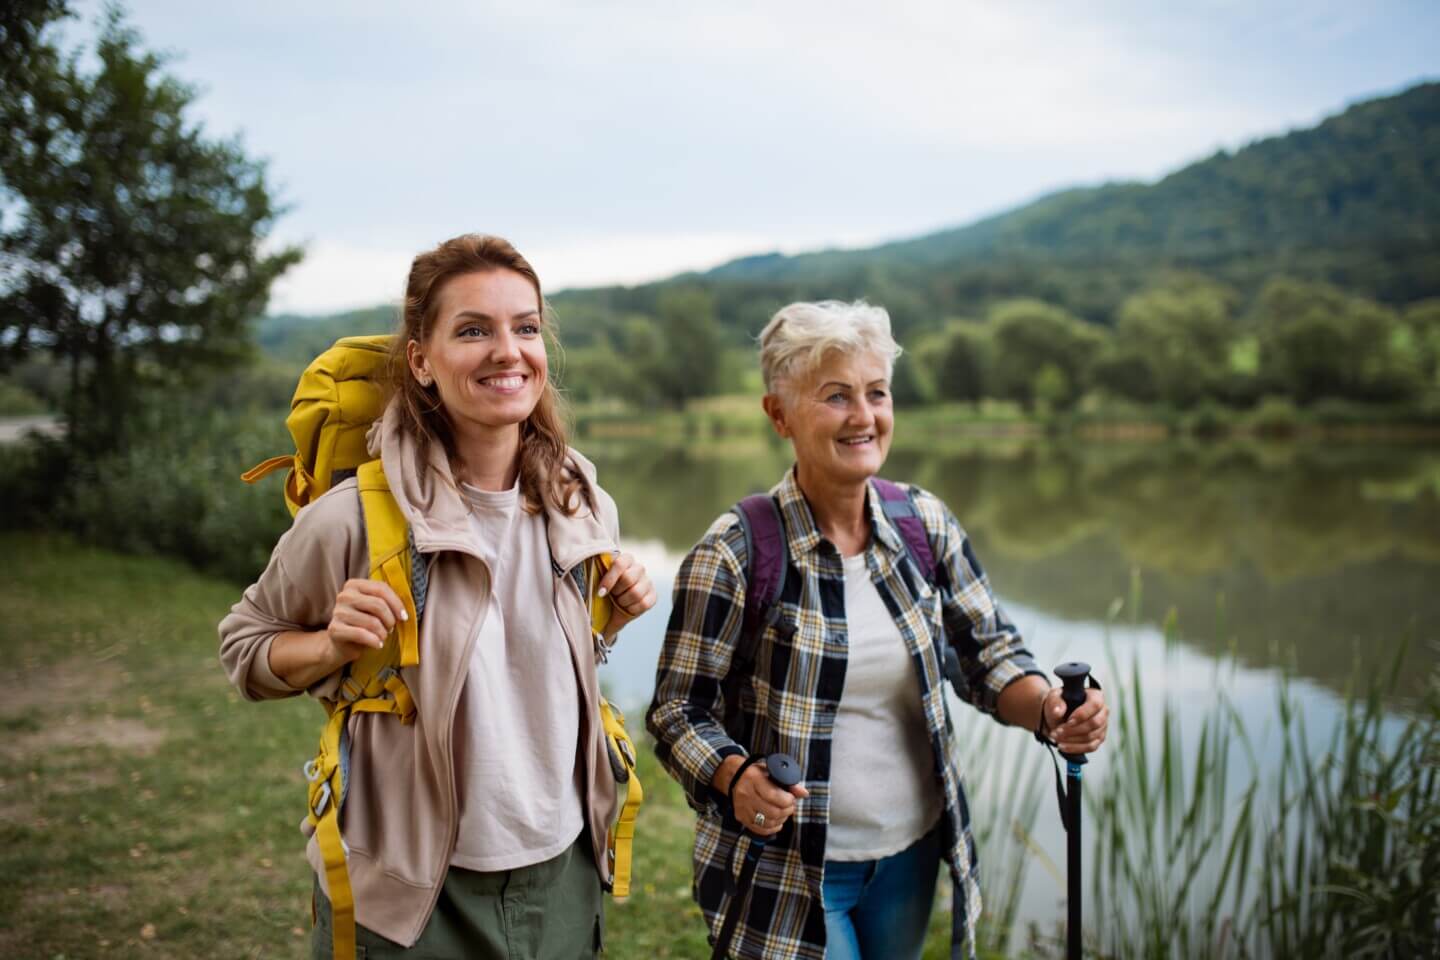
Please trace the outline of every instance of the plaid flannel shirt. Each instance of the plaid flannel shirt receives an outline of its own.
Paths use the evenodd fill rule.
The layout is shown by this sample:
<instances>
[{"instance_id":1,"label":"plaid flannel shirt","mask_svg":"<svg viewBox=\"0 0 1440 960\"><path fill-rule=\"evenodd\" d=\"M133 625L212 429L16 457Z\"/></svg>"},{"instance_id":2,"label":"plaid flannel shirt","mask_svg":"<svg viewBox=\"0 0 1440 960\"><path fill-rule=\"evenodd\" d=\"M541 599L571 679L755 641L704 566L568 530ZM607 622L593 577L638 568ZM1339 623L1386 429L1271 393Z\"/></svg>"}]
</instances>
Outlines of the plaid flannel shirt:
<instances>
[{"instance_id":1,"label":"plaid flannel shirt","mask_svg":"<svg viewBox=\"0 0 1440 960\"><path fill-rule=\"evenodd\" d=\"M751 663L733 663L742 628L747 561L743 531L732 511L717 519L681 565L647 722L661 763L681 785L697 814L693 892L715 937L732 905L724 879L732 850L744 837L734 820L725 817L725 800L709 785L718 766L730 754L788 752L800 762L811 797L800 802L792 825L767 844L750 888L736 895L743 913L729 949L734 956L756 960L823 959L825 940L822 892L834 718L844 685L847 653L843 563L835 546L823 538L791 469L773 490L784 520L790 565L777 609L753 649ZM925 728L896 734L928 737L934 751L936 788L943 792L942 847L954 888L952 958L973 956L973 922L980 910L976 852L960 773L952 750L954 731L943 689L943 661L936 645L947 638L959 653L964 675L960 696L993 716L999 693L1010 682L1030 672L1044 677L999 606L956 518L937 497L915 486L907 489L928 533L937 565L934 584L925 581L909 559L902 536L886 517L877 493L870 486L868 507L872 534L865 564L911 655L924 711Z\"/></svg>"}]
</instances>

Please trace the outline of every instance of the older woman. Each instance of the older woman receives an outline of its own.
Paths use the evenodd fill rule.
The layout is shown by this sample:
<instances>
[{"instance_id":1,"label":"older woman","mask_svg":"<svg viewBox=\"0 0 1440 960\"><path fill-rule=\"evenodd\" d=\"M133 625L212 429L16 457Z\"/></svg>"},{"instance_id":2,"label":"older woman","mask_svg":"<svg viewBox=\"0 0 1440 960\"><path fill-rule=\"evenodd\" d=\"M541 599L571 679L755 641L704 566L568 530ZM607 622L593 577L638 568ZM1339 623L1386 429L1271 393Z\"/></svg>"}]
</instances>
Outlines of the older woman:
<instances>
[{"instance_id":1,"label":"older woman","mask_svg":"<svg viewBox=\"0 0 1440 960\"><path fill-rule=\"evenodd\" d=\"M534 268L501 237L464 234L414 258L399 328L392 342L393 396L369 439L429 577L419 626L420 664L399 669L416 709L412 723L383 712L361 712L349 718L351 739L340 823L345 870L328 863L312 826L307 852L318 883L313 957L365 957L572 958L594 956L600 947L602 886L613 878L605 841L617 808L616 783L598 718L597 660L624 624L653 605L656 592L642 565L622 552L596 586L615 606L604 636L596 636L573 570L598 553L618 554L618 521L613 500L598 486L592 465L568 446L547 364L548 312ZM332 702L350 664L384 641L407 611L396 591L371 575L357 482L347 479L300 511L263 572L220 625L221 658L233 684L250 700L278 699L304 692ZM332 884L347 873L354 915Z\"/></svg>"},{"instance_id":2,"label":"older woman","mask_svg":"<svg viewBox=\"0 0 1440 960\"><path fill-rule=\"evenodd\" d=\"M919 574L874 482L890 447L894 419L889 381L898 352L885 310L862 303L795 303L777 312L760 336L765 410L776 432L793 445L795 464L771 491L782 521L787 566L784 589L756 637L743 638L750 549L737 512L719 517L683 562L647 722L663 765L680 782L699 817L694 852L694 894L716 935L730 914L740 911L728 951L741 958L919 958L942 861L954 880L953 948L973 947L973 925L980 908L975 853L943 684L946 644L958 655L957 689L966 700L1003 722L1038 732L1071 753L1092 753L1105 738L1108 713L1098 689L1066 721L1060 687L1049 683L998 606L962 528L940 499L917 487L902 488L923 525L935 566L929 582ZM730 876L745 829L771 840L749 889L737 889ZM806 779L787 792L746 758L775 752L797 757Z\"/></svg>"}]
</instances>

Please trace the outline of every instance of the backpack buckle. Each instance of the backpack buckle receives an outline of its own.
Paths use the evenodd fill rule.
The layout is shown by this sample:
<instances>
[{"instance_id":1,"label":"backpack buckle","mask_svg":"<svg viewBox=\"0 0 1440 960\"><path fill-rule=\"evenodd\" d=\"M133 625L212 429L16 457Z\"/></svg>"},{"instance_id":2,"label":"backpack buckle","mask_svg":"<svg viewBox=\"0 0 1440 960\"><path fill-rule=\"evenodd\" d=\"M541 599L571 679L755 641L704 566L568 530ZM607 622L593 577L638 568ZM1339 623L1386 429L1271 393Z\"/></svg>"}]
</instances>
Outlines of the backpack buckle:
<instances>
[{"instance_id":1,"label":"backpack buckle","mask_svg":"<svg viewBox=\"0 0 1440 960\"><path fill-rule=\"evenodd\" d=\"M351 675L347 675L340 683L337 692L337 697L348 703L353 703L363 697L365 688Z\"/></svg>"},{"instance_id":2,"label":"backpack buckle","mask_svg":"<svg viewBox=\"0 0 1440 960\"><path fill-rule=\"evenodd\" d=\"M321 818L332 797L332 793L330 785L328 781L321 783L318 795L318 800L313 803L311 807L311 812L316 821Z\"/></svg>"}]
</instances>

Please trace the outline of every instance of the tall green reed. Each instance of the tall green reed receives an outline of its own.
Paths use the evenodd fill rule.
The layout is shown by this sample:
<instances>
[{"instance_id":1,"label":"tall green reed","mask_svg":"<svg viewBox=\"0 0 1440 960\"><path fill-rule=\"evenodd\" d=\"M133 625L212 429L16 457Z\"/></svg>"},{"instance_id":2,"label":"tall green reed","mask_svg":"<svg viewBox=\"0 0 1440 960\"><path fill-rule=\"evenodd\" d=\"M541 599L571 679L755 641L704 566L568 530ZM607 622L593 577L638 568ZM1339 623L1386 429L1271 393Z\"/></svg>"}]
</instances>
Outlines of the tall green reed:
<instances>
[{"instance_id":1,"label":"tall green reed","mask_svg":"<svg viewBox=\"0 0 1440 960\"><path fill-rule=\"evenodd\" d=\"M1297 711L1286 710L1296 720L1284 729L1277 827L1266 836L1260 912L1255 921L1257 940L1275 956L1374 958L1433 956L1440 952L1440 701L1440 670L1431 676L1427 692L1414 704L1399 733L1385 734L1385 692L1395 689L1403 649L1386 677L1375 680L1347 702L1347 709L1318 754L1311 748Z\"/></svg>"},{"instance_id":2,"label":"tall green reed","mask_svg":"<svg viewBox=\"0 0 1440 960\"><path fill-rule=\"evenodd\" d=\"M1170 698L1151 709L1144 690L1147 667L1135 658L1123 669L1111 652L1112 700L1115 706L1107 750L1110 769L1090 801L1091 877L1087 940L1093 955L1108 958L1429 957L1440 937L1440 670L1419 702L1404 705L1403 729L1391 716L1392 695L1405 651L1401 643L1390 671L1349 694L1328 737L1312 738L1291 679L1281 673L1269 730L1252 732L1225 691L1236 673L1233 661L1217 665L1211 681L1220 692L1215 705L1197 714ZM1257 732L1276 742L1261 764ZM1174 613L1166 621L1166 649L1175 649ZM1138 583L1131 596L1132 612L1139 603ZM1186 724L1197 732L1184 738Z\"/></svg>"},{"instance_id":3,"label":"tall green reed","mask_svg":"<svg viewBox=\"0 0 1440 960\"><path fill-rule=\"evenodd\" d=\"M970 711L957 712L974 728L957 739L957 759L966 781L972 815L971 828L980 854L983 913L976 928L977 946L982 955L1010 956L1017 927L1023 886L1030 859L1037 858L1058 877L1058 871L1031 834L1045 793L1041 756L1032 743L1015 750L1003 741L1020 737L1017 731L1002 728L986 718L966 716Z\"/></svg>"}]
</instances>

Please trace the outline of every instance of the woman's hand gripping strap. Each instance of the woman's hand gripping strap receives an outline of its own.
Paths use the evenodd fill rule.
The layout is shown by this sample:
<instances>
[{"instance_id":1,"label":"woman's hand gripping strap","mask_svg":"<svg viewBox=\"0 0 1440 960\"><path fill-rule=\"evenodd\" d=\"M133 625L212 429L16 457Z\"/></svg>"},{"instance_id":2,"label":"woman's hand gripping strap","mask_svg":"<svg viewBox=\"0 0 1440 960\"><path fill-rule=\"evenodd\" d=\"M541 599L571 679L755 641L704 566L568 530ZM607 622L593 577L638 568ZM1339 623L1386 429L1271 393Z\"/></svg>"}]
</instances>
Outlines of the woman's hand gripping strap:
<instances>
[{"instance_id":1,"label":"woman's hand gripping strap","mask_svg":"<svg viewBox=\"0 0 1440 960\"><path fill-rule=\"evenodd\" d=\"M380 460L372 460L358 467L357 480L364 514L372 578L387 583L402 600L407 616L396 624L394 632L399 641L399 667L418 665L418 617L411 585L408 525L389 487Z\"/></svg>"}]
</instances>

